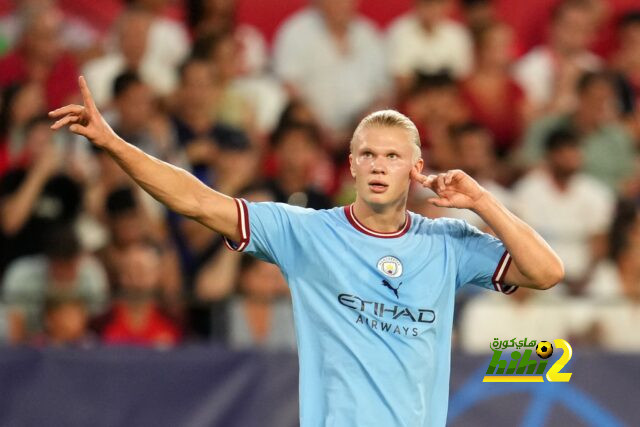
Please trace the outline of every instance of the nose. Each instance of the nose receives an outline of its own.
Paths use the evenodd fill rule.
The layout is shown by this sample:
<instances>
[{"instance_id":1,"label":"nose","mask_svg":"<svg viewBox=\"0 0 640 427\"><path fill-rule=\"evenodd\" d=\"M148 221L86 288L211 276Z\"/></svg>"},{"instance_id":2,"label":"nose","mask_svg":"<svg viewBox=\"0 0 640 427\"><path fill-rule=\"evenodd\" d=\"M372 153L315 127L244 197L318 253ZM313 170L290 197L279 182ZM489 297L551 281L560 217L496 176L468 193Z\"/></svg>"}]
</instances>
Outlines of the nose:
<instances>
[{"instance_id":1,"label":"nose","mask_svg":"<svg viewBox=\"0 0 640 427\"><path fill-rule=\"evenodd\" d=\"M384 157L380 156L376 156L373 160L371 164L371 169L372 173L381 174L385 174L386 172L386 163Z\"/></svg>"}]
</instances>

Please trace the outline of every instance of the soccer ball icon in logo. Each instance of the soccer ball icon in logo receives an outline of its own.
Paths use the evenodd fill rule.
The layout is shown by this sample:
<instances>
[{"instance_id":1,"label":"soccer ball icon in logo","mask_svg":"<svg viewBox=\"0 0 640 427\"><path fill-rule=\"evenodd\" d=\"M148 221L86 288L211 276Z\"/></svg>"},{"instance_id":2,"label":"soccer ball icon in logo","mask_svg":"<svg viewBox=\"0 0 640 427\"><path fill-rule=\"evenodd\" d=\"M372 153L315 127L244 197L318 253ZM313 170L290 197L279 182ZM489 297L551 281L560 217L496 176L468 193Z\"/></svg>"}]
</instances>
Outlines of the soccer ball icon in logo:
<instances>
[{"instance_id":1,"label":"soccer ball icon in logo","mask_svg":"<svg viewBox=\"0 0 640 427\"><path fill-rule=\"evenodd\" d=\"M536 353L540 358L545 359L549 358L552 355L553 351L553 347L551 343L547 341L540 341L536 346Z\"/></svg>"}]
</instances>

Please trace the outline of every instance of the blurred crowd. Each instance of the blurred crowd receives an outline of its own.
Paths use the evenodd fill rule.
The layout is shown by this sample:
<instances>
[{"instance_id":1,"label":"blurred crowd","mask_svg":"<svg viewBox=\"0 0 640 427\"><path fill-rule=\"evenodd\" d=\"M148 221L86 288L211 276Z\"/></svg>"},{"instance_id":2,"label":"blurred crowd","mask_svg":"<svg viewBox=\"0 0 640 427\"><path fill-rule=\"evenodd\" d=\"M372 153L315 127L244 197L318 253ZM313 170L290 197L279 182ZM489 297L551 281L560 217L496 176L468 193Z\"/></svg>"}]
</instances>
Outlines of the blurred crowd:
<instances>
[{"instance_id":1,"label":"blurred crowd","mask_svg":"<svg viewBox=\"0 0 640 427\"><path fill-rule=\"evenodd\" d=\"M128 0L106 34L50 0L14 0L15 6L0 22L0 342L41 346L84 346L128 344L164 347L197 341L226 343L235 348L296 349L288 287L277 267L226 249L220 236L200 224L170 212L136 187L109 156L67 131L52 133L46 111L70 103L81 103L76 76L84 75L102 113L118 134L151 155L185 168L211 187L226 194L254 201L274 201L320 209L351 203L355 194L348 166L349 141L355 125L369 111L392 107L408 115L420 129L427 174L459 167L470 174L545 238L566 264L566 282L544 293L521 289L510 297L468 287L460 294L456 309L456 346L470 352L487 351L494 338L567 339L573 344L640 352L640 270L640 8L612 16L606 0L559 0L540 27L545 42L525 51L510 25L499 18L490 0L415 0L411 10L382 30L358 12L358 0L314 0L281 23L272 44L267 42L259 29L237 22L235 0ZM428 203L429 191L415 188L410 192L409 209L430 217L453 216L491 232L473 212L436 208ZM596 55L590 48L603 25L614 25L617 40L608 52ZM176 19L167 10L179 6L185 19Z\"/></svg>"}]
</instances>

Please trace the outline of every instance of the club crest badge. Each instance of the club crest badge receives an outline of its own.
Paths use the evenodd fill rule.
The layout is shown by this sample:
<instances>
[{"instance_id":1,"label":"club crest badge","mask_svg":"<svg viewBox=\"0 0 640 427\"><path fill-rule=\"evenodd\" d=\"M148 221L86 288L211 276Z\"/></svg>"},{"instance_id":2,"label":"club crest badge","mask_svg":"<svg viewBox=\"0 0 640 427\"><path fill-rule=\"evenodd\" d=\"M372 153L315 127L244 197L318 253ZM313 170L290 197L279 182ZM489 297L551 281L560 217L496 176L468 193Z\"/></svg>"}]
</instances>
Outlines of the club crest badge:
<instances>
[{"instance_id":1,"label":"club crest badge","mask_svg":"<svg viewBox=\"0 0 640 427\"><path fill-rule=\"evenodd\" d=\"M377 264L377 268L384 274L389 277L394 278L401 277L403 270L402 262L401 264L400 260L392 256L385 256L379 260Z\"/></svg>"}]
</instances>

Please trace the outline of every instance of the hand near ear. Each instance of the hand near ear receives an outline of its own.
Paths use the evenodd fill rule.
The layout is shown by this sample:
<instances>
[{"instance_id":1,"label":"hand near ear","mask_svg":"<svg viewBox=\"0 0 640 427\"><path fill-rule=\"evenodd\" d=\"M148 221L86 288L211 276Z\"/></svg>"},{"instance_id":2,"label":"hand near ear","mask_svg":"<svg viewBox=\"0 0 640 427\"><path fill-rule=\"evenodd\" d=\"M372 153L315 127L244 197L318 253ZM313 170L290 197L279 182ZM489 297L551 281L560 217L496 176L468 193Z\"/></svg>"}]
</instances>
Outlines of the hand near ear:
<instances>
[{"instance_id":1,"label":"hand near ear","mask_svg":"<svg viewBox=\"0 0 640 427\"><path fill-rule=\"evenodd\" d=\"M428 199L429 202L438 207L447 207L463 209L474 209L487 191L481 186L471 177L461 170L451 170L444 173L428 175L428 176L417 173L413 168L410 177L424 187L428 188L435 192L437 196Z\"/></svg>"}]
</instances>

